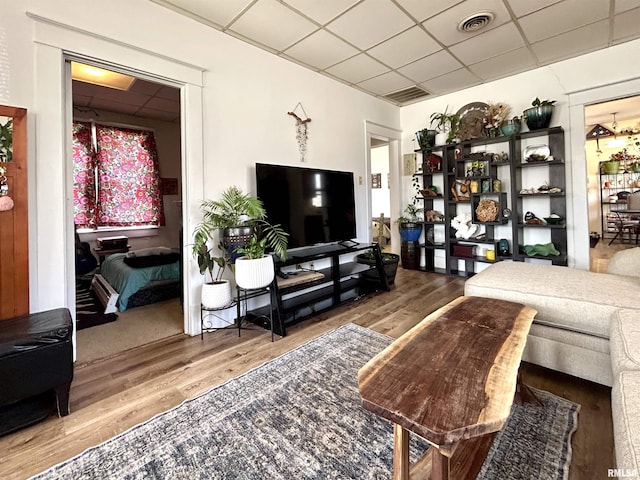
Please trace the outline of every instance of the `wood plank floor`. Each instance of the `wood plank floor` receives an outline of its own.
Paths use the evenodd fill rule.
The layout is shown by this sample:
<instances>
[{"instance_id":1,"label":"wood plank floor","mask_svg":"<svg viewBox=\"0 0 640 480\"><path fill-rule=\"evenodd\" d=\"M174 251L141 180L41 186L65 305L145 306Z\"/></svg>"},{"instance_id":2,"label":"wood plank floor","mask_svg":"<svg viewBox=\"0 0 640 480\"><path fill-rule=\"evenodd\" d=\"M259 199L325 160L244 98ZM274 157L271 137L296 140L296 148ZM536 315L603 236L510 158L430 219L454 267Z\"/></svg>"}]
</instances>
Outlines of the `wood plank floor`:
<instances>
[{"instance_id":1,"label":"wood plank floor","mask_svg":"<svg viewBox=\"0 0 640 480\"><path fill-rule=\"evenodd\" d=\"M290 328L287 336L272 343L267 332L256 327L244 331L239 339L235 330L229 330L206 334L204 339L177 335L96 363L77 368L71 392L71 415L60 419L52 416L43 422L0 439L0 479L26 478L108 439L149 418L230 379L338 326L351 322L397 338L431 312L462 294L464 281L460 278L399 269L396 283L391 292L374 294L319 315ZM607 478L607 468L615 468L609 388L524 363L521 369L526 383L580 403L579 427L573 438L573 457L570 480Z\"/></svg>"}]
</instances>

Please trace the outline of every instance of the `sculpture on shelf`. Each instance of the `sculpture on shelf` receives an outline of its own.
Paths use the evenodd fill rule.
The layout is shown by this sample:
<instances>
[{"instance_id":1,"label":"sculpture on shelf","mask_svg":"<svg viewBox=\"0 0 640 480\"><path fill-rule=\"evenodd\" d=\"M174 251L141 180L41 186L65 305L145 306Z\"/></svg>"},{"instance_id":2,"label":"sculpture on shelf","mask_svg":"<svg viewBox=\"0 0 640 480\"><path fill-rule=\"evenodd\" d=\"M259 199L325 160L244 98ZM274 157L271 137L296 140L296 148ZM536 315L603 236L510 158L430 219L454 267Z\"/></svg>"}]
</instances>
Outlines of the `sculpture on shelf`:
<instances>
[{"instance_id":1,"label":"sculpture on shelf","mask_svg":"<svg viewBox=\"0 0 640 480\"><path fill-rule=\"evenodd\" d=\"M465 213L467 214L460 214L454 217L451 222L451 227L456 230L455 236L460 239L464 239L466 240L472 237L478 230L478 225L473 224L471 214Z\"/></svg>"},{"instance_id":2,"label":"sculpture on shelf","mask_svg":"<svg viewBox=\"0 0 640 480\"><path fill-rule=\"evenodd\" d=\"M470 191L471 180L468 179L464 181L457 180L453 182L451 189L452 196L455 201L469 201L471 196L467 195L471 192Z\"/></svg>"}]
</instances>

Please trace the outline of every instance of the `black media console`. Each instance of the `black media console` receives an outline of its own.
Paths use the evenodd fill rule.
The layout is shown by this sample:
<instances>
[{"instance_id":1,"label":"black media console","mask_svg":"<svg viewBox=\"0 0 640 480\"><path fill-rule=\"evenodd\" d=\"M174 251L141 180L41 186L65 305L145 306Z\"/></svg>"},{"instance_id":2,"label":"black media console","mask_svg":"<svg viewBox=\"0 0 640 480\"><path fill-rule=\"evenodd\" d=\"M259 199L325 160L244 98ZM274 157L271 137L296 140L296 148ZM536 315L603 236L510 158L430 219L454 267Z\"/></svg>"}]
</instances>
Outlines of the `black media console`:
<instances>
[{"instance_id":1,"label":"black media console","mask_svg":"<svg viewBox=\"0 0 640 480\"><path fill-rule=\"evenodd\" d=\"M309 280L296 281L297 275L291 275L285 279L280 276L276 276L274 293L276 298L277 310L274 314L274 332L283 337L286 333L286 327L318 313L337 306L340 304L376 290L389 290L381 253L378 244L349 242L344 243L314 246L290 251L286 262L276 259L275 268L280 271L292 266L330 259L330 266L315 270L316 275L309 276ZM356 254L363 253L369 250L373 252L376 263L374 267L353 261L341 261L342 255L352 257ZM378 282L373 284L363 277L362 273L370 270L377 271ZM265 312L255 311L249 313L262 314ZM260 309L269 311L267 306Z\"/></svg>"}]
</instances>

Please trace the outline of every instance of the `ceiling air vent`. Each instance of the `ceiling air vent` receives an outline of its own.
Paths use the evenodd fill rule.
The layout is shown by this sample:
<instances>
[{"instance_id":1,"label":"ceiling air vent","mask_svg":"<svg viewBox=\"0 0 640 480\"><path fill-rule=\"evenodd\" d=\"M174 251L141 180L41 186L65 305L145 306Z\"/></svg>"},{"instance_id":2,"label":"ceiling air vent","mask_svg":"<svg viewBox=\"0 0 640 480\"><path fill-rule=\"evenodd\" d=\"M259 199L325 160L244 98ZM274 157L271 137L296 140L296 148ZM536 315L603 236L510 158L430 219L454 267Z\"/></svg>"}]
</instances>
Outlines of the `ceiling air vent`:
<instances>
[{"instance_id":1,"label":"ceiling air vent","mask_svg":"<svg viewBox=\"0 0 640 480\"><path fill-rule=\"evenodd\" d=\"M413 86L405 89L400 90L384 95L384 98L388 99L394 102L400 103L404 103L413 100L428 96L429 94L428 92L416 86Z\"/></svg>"},{"instance_id":2,"label":"ceiling air vent","mask_svg":"<svg viewBox=\"0 0 640 480\"><path fill-rule=\"evenodd\" d=\"M494 14L490 12L480 12L467 17L460 22L457 27L459 31L469 33L474 33L490 24L494 19Z\"/></svg>"}]
</instances>

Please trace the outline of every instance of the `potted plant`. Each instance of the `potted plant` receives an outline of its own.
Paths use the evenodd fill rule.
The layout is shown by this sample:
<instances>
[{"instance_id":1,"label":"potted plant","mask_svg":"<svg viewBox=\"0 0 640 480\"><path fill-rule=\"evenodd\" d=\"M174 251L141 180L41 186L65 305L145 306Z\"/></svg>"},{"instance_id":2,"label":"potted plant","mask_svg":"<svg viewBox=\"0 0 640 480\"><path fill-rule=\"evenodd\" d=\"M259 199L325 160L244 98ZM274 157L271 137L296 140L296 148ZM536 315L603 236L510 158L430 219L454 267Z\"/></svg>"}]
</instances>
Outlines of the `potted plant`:
<instances>
[{"instance_id":1,"label":"potted plant","mask_svg":"<svg viewBox=\"0 0 640 480\"><path fill-rule=\"evenodd\" d=\"M13 119L9 118L5 124L0 123L0 162L12 162L12 151L13 123Z\"/></svg>"},{"instance_id":2,"label":"potted plant","mask_svg":"<svg viewBox=\"0 0 640 480\"><path fill-rule=\"evenodd\" d=\"M505 120L500 127L502 135L508 136L516 134L520 132L522 123L522 120L520 116L515 116L510 119Z\"/></svg>"},{"instance_id":3,"label":"potted plant","mask_svg":"<svg viewBox=\"0 0 640 480\"><path fill-rule=\"evenodd\" d=\"M524 110L523 114L529 130L536 130L548 128L550 124L554 108L555 100L540 100L537 96L532 103L532 107Z\"/></svg>"},{"instance_id":4,"label":"potted plant","mask_svg":"<svg viewBox=\"0 0 640 480\"><path fill-rule=\"evenodd\" d=\"M227 306L231 304L232 297L230 284L228 280L222 278L227 264L227 259L224 255L219 257L213 256L212 251L208 246L208 236L204 236L198 232L194 235L195 239L192 252L198 263L200 273L203 275L209 274L210 281L206 281L202 286L201 295L201 303L204 308L211 309L219 309Z\"/></svg>"},{"instance_id":5,"label":"potted plant","mask_svg":"<svg viewBox=\"0 0 640 480\"><path fill-rule=\"evenodd\" d=\"M433 129L423 129L415 133L419 145L421 150L427 150L435 145L437 130Z\"/></svg>"},{"instance_id":6,"label":"potted plant","mask_svg":"<svg viewBox=\"0 0 640 480\"><path fill-rule=\"evenodd\" d=\"M260 229L253 234L248 243L241 247L237 248L236 252L240 255L235 262L235 275L237 286L246 289L258 289L268 286L273 280L275 274L273 256L264 254L267 248L272 248L282 261L287 259L287 252L288 234L278 225L272 225L261 219L259 223Z\"/></svg>"},{"instance_id":7,"label":"potted plant","mask_svg":"<svg viewBox=\"0 0 640 480\"><path fill-rule=\"evenodd\" d=\"M422 225L419 221L418 214L424 210L417 207L413 204L408 204L404 211L408 216L402 216L397 219L399 226L400 235L403 242L411 242L416 241L419 239L422 229Z\"/></svg>"},{"instance_id":8,"label":"potted plant","mask_svg":"<svg viewBox=\"0 0 640 480\"><path fill-rule=\"evenodd\" d=\"M374 249L371 249L366 252L356 256L356 262L370 266L372 269L363 272L363 278L369 282L380 285L380 278L377 268L377 264ZM388 285L393 285L394 283L398 265L400 260L400 256L396 254L383 252L381 254L384 270Z\"/></svg>"},{"instance_id":9,"label":"potted plant","mask_svg":"<svg viewBox=\"0 0 640 480\"><path fill-rule=\"evenodd\" d=\"M247 243L252 236L257 222L266 219L266 212L261 202L257 197L246 194L237 186L231 186L226 189L219 200L204 200L200 206L203 213L203 222L200 227L203 235L211 234L217 229L222 230L223 239L222 243L228 254L230 263L234 263L237 256L236 249Z\"/></svg>"},{"instance_id":10,"label":"potted plant","mask_svg":"<svg viewBox=\"0 0 640 480\"><path fill-rule=\"evenodd\" d=\"M448 132L446 143L449 144L455 143L455 139L457 134L460 120L460 115L456 113L448 113L448 105L444 112L440 113L433 113L430 117L432 127L441 132Z\"/></svg>"}]
</instances>

